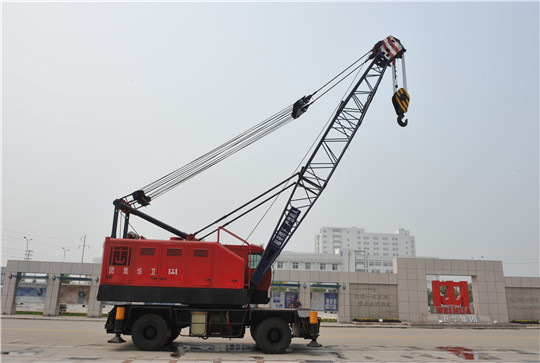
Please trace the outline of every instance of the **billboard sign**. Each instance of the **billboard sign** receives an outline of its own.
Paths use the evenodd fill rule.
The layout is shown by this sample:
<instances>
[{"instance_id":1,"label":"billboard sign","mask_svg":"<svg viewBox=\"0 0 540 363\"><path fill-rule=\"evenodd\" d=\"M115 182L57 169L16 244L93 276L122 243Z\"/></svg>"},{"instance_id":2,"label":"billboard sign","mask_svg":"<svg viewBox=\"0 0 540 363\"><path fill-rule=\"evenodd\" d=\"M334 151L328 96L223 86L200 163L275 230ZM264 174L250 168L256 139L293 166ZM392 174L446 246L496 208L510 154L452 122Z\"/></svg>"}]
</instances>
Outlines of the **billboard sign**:
<instances>
[{"instance_id":1,"label":"billboard sign","mask_svg":"<svg viewBox=\"0 0 540 363\"><path fill-rule=\"evenodd\" d=\"M468 288L468 281L462 281L457 282L453 281L442 281L432 280L432 288L433 304L438 314L472 314L470 307L470 302ZM446 293L446 297L443 293L444 289Z\"/></svg>"}]
</instances>

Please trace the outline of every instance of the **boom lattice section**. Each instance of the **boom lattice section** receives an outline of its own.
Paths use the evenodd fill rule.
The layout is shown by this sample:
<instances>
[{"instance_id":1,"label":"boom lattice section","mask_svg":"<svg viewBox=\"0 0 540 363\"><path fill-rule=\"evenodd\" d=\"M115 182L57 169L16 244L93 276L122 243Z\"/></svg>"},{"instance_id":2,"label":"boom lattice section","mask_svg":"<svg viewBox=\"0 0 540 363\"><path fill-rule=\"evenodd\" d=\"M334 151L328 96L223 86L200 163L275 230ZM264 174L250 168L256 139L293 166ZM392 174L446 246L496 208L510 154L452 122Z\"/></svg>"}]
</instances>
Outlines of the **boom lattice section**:
<instances>
[{"instance_id":1,"label":"boom lattice section","mask_svg":"<svg viewBox=\"0 0 540 363\"><path fill-rule=\"evenodd\" d=\"M344 100L342 100L334 116L310 158L300 172L298 178L288 201L251 281L252 288L256 287L262 278L277 258L324 189L361 124L389 64L390 60L378 54L369 65L361 77Z\"/></svg>"}]
</instances>

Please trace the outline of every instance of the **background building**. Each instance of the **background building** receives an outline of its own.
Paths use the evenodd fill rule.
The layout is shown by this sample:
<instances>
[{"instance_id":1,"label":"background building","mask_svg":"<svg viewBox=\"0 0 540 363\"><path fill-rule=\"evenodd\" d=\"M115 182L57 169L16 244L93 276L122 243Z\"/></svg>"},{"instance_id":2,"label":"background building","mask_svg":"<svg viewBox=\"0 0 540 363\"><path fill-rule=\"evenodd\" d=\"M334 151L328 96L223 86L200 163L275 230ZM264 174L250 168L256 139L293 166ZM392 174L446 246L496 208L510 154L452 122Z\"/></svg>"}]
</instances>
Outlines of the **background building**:
<instances>
[{"instance_id":1,"label":"background building","mask_svg":"<svg viewBox=\"0 0 540 363\"><path fill-rule=\"evenodd\" d=\"M404 229L400 229L393 233L368 233L362 228L352 227L348 228L336 227L322 227L319 234L315 235L315 253L328 256L333 255L340 255L342 259L340 271L357 272L393 273L393 258L398 257L415 257L416 255L414 236L411 236L410 231Z\"/></svg>"},{"instance_id":2,"label":"background building","mask_svg":"<svg viewBox=\"0 0 540 363\"><path fill-rule=\"evenodd\" d=\"M335 253L336 250L363 250L367 251L369 255L375 256L392 257L412 257L416 256L415 247L415 240L408 230L404 229L400 229L393 233L368 233L362 228L352 227L348 228L334 227L322 227L319 234L315 235L315 252L322 254Z\"/></svg>"},{"instance_id":3,"label":"background building","mask_svg":"<svg viewBox=\"0 0 540 363\"><path fill-rule=\"evenodd\" d=\"M373 256L367 255L364 251L352 250L337 250L336 253L321 254L313 253L283 251L276 261L273 266L275 270L291 270L314 271L330 271L353 272L392 273L394 272L392 257Z\"/></svg>"},{"instance_id":4,"label":"background building","mask_svg":"<svg viewBox=\"0 0 540 363\"><path fill-rule=\"evenodd\" d=\"M281 270L291 270L314 271L351 271L347 259L347 255L343 256L340 254L325 254L327 255L304 252L299 252L283 251L274 264L274 269Z\"/></svg>"}]
</instances>

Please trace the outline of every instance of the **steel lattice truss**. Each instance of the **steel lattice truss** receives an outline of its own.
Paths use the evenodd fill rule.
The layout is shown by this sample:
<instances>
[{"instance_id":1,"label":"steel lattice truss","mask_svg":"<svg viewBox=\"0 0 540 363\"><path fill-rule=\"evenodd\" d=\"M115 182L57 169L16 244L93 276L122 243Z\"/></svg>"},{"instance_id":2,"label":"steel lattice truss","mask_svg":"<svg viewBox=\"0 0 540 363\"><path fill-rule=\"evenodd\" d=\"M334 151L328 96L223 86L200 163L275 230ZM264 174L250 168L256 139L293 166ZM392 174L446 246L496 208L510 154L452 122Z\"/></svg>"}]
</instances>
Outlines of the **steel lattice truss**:
<instances>
[{"instance_id":1,"label":"steel lattice truss","mask_svg":"<svg viewBox=\"0 0 540 363\"><path fill-rule=\"evenodd\" d=\"M299 176L298 185L292 193L289 204L303 211L304 216L326 186L344 153L362 122L365 114L381 80L386 67L382 67L372 63L357 84L355 88L342 103L319 144Z\"/></svg>"},{"instance_id":2,"label":"steel lattice truss","mask_svg":"<svg viewBox=\"0 0 540 363\"><path fill-rule=\"evenodd\" d=\"M345 99L341 101L336 113L308 161L301 171L284 210L268 244L262 259L267 264L271 266L308 213L315 202L323 191L362 122L372 100L383 77L384 73L390 62L376 57L369 66ZM258 277L254 276L253 282L256 286Z\"/></svg>"}]
</instances>

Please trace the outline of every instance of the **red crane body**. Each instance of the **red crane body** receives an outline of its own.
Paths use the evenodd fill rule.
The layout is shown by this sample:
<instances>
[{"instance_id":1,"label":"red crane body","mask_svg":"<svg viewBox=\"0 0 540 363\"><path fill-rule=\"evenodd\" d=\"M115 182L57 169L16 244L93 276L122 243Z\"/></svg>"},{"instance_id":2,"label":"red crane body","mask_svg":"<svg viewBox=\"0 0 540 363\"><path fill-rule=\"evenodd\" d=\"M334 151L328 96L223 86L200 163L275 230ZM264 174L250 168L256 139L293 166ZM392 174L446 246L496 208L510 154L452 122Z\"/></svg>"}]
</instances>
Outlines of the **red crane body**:
<instances>
[{"instance_id":1,"label":"red crane body","mask_svg":"<svg viewBox=\"0 0 540 363\"><path fill-rule=\"evenodd\" d=\"M249 301L247 294L249 290L251 277L264 251L262 247L246 243L239 245L225 245L218 242L188 241L176 237L169 240L133 239L120 239L107 237L105 241L101 278L100 295L101 300L117 301L121 296L122 301L195 304L212 305L219 304L240 306L249 303L268 303L267 293L271 282L271 270L266 273L262 282L253 293Z\"/></svg>"}]
</instances>

